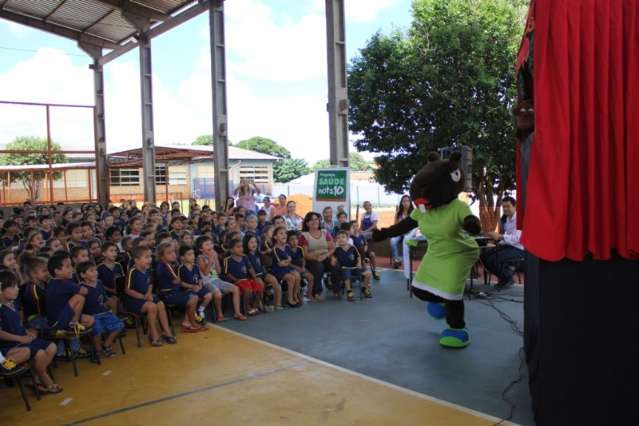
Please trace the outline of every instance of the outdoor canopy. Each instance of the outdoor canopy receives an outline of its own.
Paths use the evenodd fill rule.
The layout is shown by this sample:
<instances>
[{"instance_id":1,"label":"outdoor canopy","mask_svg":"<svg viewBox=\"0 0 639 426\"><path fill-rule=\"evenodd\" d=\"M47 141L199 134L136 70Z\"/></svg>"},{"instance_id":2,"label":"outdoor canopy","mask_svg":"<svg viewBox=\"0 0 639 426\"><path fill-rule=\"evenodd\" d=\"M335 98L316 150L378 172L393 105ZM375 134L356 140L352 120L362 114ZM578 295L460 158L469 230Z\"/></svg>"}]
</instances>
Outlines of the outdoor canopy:
<instances>
[{"instance_id":1,"label":"outdoor canopy","mask_svg":"<svg viewBox=\"0 0 639 426\"><path fill-rule=\"evenodd\" d=\"M589 255L598 260L609 260L615 251L624 258L639 259L639 122L639 56L624 53L639 51L639 0L534 0L530 12L535 29L534 64L534 89L535 131L526 190L526 210L523 220L522 241L528 251L542 259L550 261L565 259L580 261ZM521 50L528 50L530 46L526 41Z\"/></svg>"}]
</instances>

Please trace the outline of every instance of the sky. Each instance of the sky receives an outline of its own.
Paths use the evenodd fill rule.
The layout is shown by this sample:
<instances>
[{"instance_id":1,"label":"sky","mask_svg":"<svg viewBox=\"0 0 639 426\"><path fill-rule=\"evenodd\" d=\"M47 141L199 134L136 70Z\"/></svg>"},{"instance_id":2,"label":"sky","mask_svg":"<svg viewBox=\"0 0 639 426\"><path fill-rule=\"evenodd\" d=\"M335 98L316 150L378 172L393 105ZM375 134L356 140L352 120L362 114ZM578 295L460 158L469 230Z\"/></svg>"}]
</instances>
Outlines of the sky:
<instances>
[{"instance_id":1,"label":"sky","mask_svg":"<svg viewBox=\"0 0 639 426\"><path fill-rule=\"evenodd\" d=\"M310 164L329 156L328 134L325 17L323 0L227 0L225 4L226 22L227 76L229 140L236 142L258 135L271 138L290 150L294 157L303 158ZM211 133L211 87L208 15L204 14L152 40L153 62L155 144L190 144L198 135ZM93 76L88 67L91 61L72 41L0 19L0 100L23 101L93 105ZM134 50L105 66L107 151L112 152L141 146L141 122L138 51ZM375 32L407 28L411 20L411 0L346 0L347 53L350 62ZM91 149L94 143L91 110L53 108L51 112L52 139L67 149ZM4 145L18 136L46 136L46 124L44 108L6 106L0 104L0 144Z\"/></svg>"}]
</instances>

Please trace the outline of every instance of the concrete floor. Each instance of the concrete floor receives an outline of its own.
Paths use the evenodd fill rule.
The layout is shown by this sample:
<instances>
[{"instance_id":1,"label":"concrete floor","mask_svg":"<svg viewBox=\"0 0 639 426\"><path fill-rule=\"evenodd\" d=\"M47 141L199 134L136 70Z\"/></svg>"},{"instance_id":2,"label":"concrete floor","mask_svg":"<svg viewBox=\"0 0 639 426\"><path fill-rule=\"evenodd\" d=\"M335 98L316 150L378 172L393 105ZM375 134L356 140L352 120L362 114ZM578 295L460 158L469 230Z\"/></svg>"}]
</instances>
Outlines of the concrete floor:
<instances>
[{"instance_id":1,"label":"concrete floor","mask_svg":"<svg viewBox=\"0 0 639 426\"><path fill-rule=\"evenodd\" d=\"M432 425L451 426L495 425L509 410L501 398L502 389L517 375L517 350L521 342L491 308L476 301L467 304L469 326L473 334L473 345L462 351L444 351L437 343L437 336L443 324L427 319L422 302L408 298L402 278L398 272L384 272L382 282L375 285L375 298L353 304L331 300L323 303L261 316L243 323L232 321L211 328L208 332L178 336L178 345L159 348L136 347L133 333L128 334L127 355L105 360L100 367L80 360L80 378L73 377L70 364L62 364L54 370L57 381L66 388L62 394L46 396L39 402L30 394L33 410L26 413L17 389L0 386L0 425L98 424L103 425L293 425ZM525 377L509 396L517 403L514 422L533 425ZM520 321L522 305L501 301L498 306Z\"/></svg>"},{"instance_id":2,"label":"concrete floor","mask_svg":"<svg viewBox=\"0 0 639 426\"><path fill-rule=\"evenodd\" d=\"M525 425L534 425L528 386L527 369L521 360L519 350L524 342L485 300L475 299L466 302L466 321L472 337L472 344L464 350L445 350L438 345L438 335L446 325L427 316L424 303L415 298L409 298L403 276L399 271L382 271L382 280L374 285L374 298L354 303L336 301L330 295L324 303L306 305L305 308L261 316L257 321L222 323L225 327L353 371L500 418L508 417L511 408L502 398L503 389L522 372L522 380L510 390L507 397L516 404L512 421ZM523 303L494 299L494 305L514 319L523 331ZM523 287L517 286L499 294L506 298L523 301Z\"/></svg>"}]
</instances>

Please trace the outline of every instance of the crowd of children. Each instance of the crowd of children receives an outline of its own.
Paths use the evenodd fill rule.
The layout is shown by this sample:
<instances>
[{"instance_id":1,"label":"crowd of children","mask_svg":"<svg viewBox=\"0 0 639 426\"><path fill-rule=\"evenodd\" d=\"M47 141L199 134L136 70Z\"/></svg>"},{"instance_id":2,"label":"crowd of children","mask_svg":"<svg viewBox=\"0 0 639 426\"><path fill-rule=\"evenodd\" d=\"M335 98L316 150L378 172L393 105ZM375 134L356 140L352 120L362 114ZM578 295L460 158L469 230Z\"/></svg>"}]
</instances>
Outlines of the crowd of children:
<instances>
[{"instance_id":1,"label":"crowd of children","mask_svg":"<svg viewBox=\"0 0 639 426\"><path fill-rule=\"evenodd\" d=\"M350 222L342 211L334 222L331 212L323 211L328 242L326 255L332 266L330 278L319 278L307 268L307 243L296 224L274 215L274 209L268 206L258 211L247 211L245 207L226 206L225 211L217 212L192 200L187 218L182 214L179 203L162 203L160 207L121 200L120 206L88 204L76 208L63 205L35 206L27 203L6 217L0 216L0 371L7 371L31 360L35 385L44 393L57 393L63 390L46 372L54 357L72 350L77 357L87 356L77 339L70 340L70 348L64 348L64 341L55 337L65 332L91 332L91 351L105 358L114 355L113 344L126 325L122 318L144 315L148 324L149 343L153 346L177 343L169 323L169 309L176 308L185 311L180 330L189 333L206 331L205 314L211 305L217 321L224 321L223 298L228 296L235 320L244 321L255 315L322 300L321 289L327 284L337 295L345 288L348 300L353 300L353 282L360 281L362 297L372 297L370 277L379 278L374 269L374 258L357 223Z\"/></svg>"}]
</instances>

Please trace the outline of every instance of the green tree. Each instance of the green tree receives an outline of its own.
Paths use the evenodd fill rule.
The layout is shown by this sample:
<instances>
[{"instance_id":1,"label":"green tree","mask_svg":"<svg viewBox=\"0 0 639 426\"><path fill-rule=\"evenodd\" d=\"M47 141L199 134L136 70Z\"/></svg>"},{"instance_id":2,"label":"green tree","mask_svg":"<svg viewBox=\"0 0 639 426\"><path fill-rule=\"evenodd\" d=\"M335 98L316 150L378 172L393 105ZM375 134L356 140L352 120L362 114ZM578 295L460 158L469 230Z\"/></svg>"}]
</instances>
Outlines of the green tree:
<instances>
[{"instance_id":1,"label":"green tree","mask_svg":"<svg viewBox=\"0 0 639 426\"><path fill-rule=\"evenodd\" d=\"M275 182L286 183L310 172L310 170L305 160L301 159L295 159L288 158L277 161L273 170Z\"/></svg>"},{"instance_id":2,"label":"green tree","mask_svg":"<svg viewBox=\"0 0 639 426\"><path fill-rule=\"evenodd\" d=\"M259 136L254 137L238 142L235 146L239 148L250 150L266 154L285 159L290 159L291 155L290 151L271 139Z\"/></svg>"},{"instance_id":3,"label":"green tree","mask_svg":"<svg viewBox=\"0 0 639 426\"><path fill-rule=\"evenodd\" d=\"M213 145L214 142L213 135L208 134L210 135L202 135L196 138L192 143L192 145Z\"/></svg>"},{"instance_id":4,"label":"green tree","mask_svg":"<svg viewBox=\"0 0 639 426\"><path fill-rule=\"evenodd\" d=\"M391 190L399 192L406 188L411 178L423 164L428 152L444 146L467 145L473 147L473 196L479 200L481 220L485 227L494 229L501 205L494 203L494 196L500 199L505 191L514 187L514 163L513 122L510 112L515 93L515 79L513 65L522 31L523 2L519 0L414 0L413 5L413 21L409 33L375 34L358 57L354 59L349 71L350 125L352 131L360 135L356 148L379 154L375 159L379 167L375 171L377 180Z\"/></svg>"},{"instance_id":5,"label":"green tree","mask_svg":"<svg viewBox=\"0 0 639 426\"><path fill-rule=\"evenodd\" d=\"M367 171L372 169L371 163L366 160L360 153L356 152L349 152L349 168L354 171ZM326 159L322 159L314 163L311 169L313 171L324 168L330 168L330 160Z\"/></svg>"},{"instance_id":6,"label":"green tree","mask_svg":"<svg viewBox=\"0 0 639 426\"><path fill-rule=\"evenodd\" d=\"M0 179L6 183L21 182L28 194L29 200L34 201L38 200L43 181L48 173L45 169L41 171L14 171L0 175ZM48 153L33 153L29 154L15 153L0 155L0 164L5 165L35 165L48 164ZM46 139L34 137L17 137L14 141L6 145L5 150L26 151L47 151L48 144ZM62 153L59 145L52 142L52 163L62 163L66 162L66 156ZM53 180L61 178L61 172L54 172L52 175Z\"/></svg>"}]
</instances>

